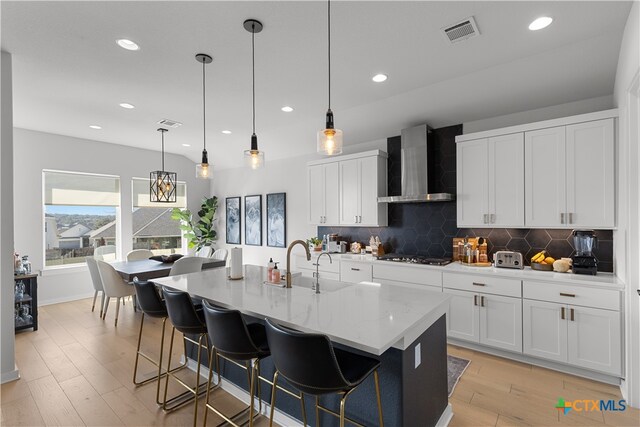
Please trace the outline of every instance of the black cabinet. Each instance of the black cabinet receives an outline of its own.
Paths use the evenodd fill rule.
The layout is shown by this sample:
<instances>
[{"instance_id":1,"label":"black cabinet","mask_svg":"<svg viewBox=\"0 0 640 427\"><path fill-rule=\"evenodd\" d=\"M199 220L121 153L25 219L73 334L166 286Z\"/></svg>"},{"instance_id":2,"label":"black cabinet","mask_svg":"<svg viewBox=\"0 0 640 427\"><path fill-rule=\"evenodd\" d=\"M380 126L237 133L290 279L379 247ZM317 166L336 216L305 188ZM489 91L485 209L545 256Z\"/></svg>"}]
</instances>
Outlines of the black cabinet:
<instances>
[{"instance_id":1,"label":"black cabinet","mask_svg":"<svg viewBox=\"0 0 640 427\"><path fill-rule=\"evenodd\" d=\"M35 332L38 328L37 290L37 274L28 274L26 275L14 275L15 291L15 331L32 328Z\"/></svg>"}]
</instances>

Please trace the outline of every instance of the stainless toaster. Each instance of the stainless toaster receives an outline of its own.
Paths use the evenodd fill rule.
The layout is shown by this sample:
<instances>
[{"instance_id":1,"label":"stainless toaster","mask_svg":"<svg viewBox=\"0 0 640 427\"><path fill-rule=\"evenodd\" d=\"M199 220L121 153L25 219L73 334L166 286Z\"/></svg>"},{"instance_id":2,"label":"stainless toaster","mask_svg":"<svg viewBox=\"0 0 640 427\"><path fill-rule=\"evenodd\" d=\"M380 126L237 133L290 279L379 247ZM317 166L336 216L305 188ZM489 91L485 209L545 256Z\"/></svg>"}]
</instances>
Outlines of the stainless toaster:
<instances>
[{"instance_id":1,"label":"stainless toaster","mask_svg":"<svg viewBox=\"0 0 640 427\"><path fill-rule=\"evenodd\" d=\"M510 251L497 251L494 255L494 263L495 267L504 268L524 269L523 255L520 252Z\"/></svg>"}]
</instances>

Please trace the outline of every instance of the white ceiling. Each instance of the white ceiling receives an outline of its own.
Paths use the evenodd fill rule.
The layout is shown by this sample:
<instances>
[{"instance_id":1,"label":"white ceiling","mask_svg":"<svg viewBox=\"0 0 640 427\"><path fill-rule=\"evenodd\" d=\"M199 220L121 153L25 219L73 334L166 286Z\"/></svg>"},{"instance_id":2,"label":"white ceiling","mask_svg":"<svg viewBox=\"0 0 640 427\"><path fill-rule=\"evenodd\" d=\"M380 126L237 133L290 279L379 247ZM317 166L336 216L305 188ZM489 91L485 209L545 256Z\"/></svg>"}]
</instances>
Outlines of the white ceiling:
<instances>
[{"instance_id":1,"label":"white ceiling","mask_svg":"<svg viewBox=\"0 0 640 427\"><path fill-rule=\"evenodd\" d=\"M251 129L251 35L241 25L247 17L262 20L265 30L256 36L257 131L260 148L266 152L266 160L315 152L315 132L323 126L327 106L326 57L326 3L313 1L211 2L1 2L1 48L13 54L14 122L17 127L157 150L160 146L156 122L164 117L185 123L165 136L167 151L182 154L197 162L202 146L201 66L193 57L200 52L211 54L215 61L207 67L207 135L210 160L217 169L241 166L242 151L249 148ZM336 1L332 3L332 105L337 126L344 131L346 145L397 135L401 128L425 122L436 127L612 94L621 37L632 2L539 2L418 2ZM473 14L482 35L456 45L447 44L439 29ZM555 20L549 28L533 33L526 28L536 16L551 15ZM130 38L142 47L135 53L116 46L118 38ZM380 72L390 75L385 83L373 83L370 78ZM122 102L133 103L137 109L125 110L117 105ZM290 104L296 111L286 114L279 109ZM103 130L89 130L89 124L100 124ZM220 134L223 129L233 130L233 135Z\"/></svg>"}]
</instances>

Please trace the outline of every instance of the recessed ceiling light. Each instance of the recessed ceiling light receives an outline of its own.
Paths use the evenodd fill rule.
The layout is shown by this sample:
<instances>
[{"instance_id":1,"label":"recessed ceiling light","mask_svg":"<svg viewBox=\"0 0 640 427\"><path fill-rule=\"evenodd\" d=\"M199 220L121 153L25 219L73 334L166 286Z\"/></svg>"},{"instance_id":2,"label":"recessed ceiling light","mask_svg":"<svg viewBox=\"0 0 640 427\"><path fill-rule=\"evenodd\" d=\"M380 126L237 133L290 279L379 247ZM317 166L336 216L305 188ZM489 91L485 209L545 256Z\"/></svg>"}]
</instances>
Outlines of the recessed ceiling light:
<instances>
[{"instance_id":1,"label":"recessed ceiling light","mask_svg":"<svg viewBox=\"0 0 640 427\"><path fill-rule=\"evenodd\" d=\"M184 147L189 147L192 145L184 143L181 145Z\"/></svg>"},{"instance_id":2,"label":"recessed ceiling light","mask_svg":"<svg viewBox=\"0 0 640 427\"><path fill-rule=\"evenodd\" d=\"M140 48L136 43L130 40L126 39L119 39L115 42L121 47L128 50L135 51L139 50Z\"/></svg>"},{"instance_id":3,"label":"recessed ceiling light","mask_svg":"<svg viewBox=\"0 0 640 427\"><path fill-rule=\"evenodd\" d=\"M92 129L98 130L102 129L102 127L98 125L90 125L88 126Z\"/></svg>"},{"instance_id":4,"label":"recessed ceiling light","mask_svg":"<svg viewBox=\"0 0 640 427\"><path fill-rule=\"evenodd\" d=\"M383 82L387 80L388 76L384 74L377 74L371 78L375 82Z\"/></svg>"},{"instance_id":5,"label":"recessed ceiling light","mask_svg":"<svg viewBox=\"0 0 640 427\"><path fill-rule=\"evenodd\" d=\"M545 28L551 24L553 20L551 17L540 17L531 22L531 23L528 28L532 31L536 31Z\"/></svg>"},{"instance_id":6,"label":"recessed ceiling light","mask_svg":"<svg viewBox=\"0 0 640 427\"><path fill-rule=\"evenodd\" d=\"M292 107L288 106L284 106L280 109L284 112L292 112L294 109Z\"/></svg>"},{"instance_id":7,"label":"recessed ceiling light","mask_svg":"<svg viewBox=\"0 0 640 427\"><path fill-rule=\"evenodd\" d=\"M230 130L223 130L222 133L228 135L232 133Z\"/></svg>"},{"instance_id":8,"label":"recessed ceiling light","mask_svg":"<svg viewBox=\"0 0 640 427\"><path fill-rule=\"evenodd\" d=\"M134 109L135 107L135 106L129 103L121 103L119 104L122 108L129 109Z\"/></svg>"}]
</instances>

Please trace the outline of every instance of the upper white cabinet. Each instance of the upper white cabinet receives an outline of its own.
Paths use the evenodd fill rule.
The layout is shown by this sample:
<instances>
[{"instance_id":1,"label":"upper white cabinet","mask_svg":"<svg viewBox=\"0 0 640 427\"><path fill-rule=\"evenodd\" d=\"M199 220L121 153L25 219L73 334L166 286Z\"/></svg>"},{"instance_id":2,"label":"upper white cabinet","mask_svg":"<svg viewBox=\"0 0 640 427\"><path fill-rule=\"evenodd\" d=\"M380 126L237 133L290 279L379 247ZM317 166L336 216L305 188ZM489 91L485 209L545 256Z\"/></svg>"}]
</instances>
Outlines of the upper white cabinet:
<instances>
[{"instance_id":1,"label":"upper white cabinet","mask_svg":"<svg viewBox=\"0 0 640 427\"><path fill-rule=\"evenodd\" d=\"M308 220L310 224L335 225L339 224L339 162L337 162L313 165L308 167L308 192L309 196L308 213Z\"/></svg>"},{"instance_id":2,"label":"upper white cabinet","mask_svg":"<svg viewBox=\"0 0 640 427\"><path fill-rule=\"evenodd\" d=\"M357 154L337 157L330 160L312 162L308 164L309 200L309 220L310 224L327 225L376 226L384 226L388 225L387 203L378 203L377 198L387 194L387 155L383 152L376 150Z\"/></svg>"},{"instance_id":3,"label":"upper white cabinet","mask_svg":"<svg viewBox=\"0 0 640 427\"><path fill-rule=\"evenodd\" d=\"M614 205L614 118L551 128L525 133L526 208L526 226L550 226L570 228L580 227L597 228L611 228L615 227Z\"/></svg>"},{"instance_id":4,"label":"upper white cabinet","mask_svg":"<svg viewBox=\"0 0 640 427\"><path fill-rule=\"evenodd\" d=\"M457 218L459 227L591 228L609 229L615 227L615 187L614 154L616 109L576 116L457 136Z\"/></svg>"},{"instance_id":5,"label":"upper white cabinet","mask_svg":"<svg viewBox=\"0 0 640 427\"><path fill-rule=\"evenodd\" d=\"M524 194L522 190L524 183L524 146L522 133L506 135L469 141L457 144L457 221L459 227L524 227Z\"/></svg>"}]
</instances>

